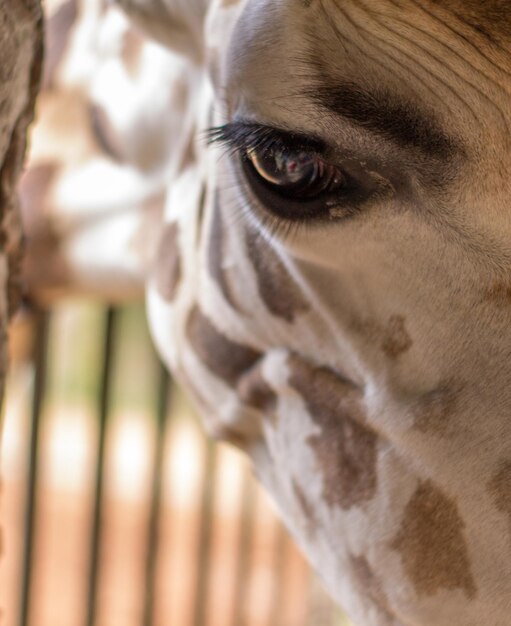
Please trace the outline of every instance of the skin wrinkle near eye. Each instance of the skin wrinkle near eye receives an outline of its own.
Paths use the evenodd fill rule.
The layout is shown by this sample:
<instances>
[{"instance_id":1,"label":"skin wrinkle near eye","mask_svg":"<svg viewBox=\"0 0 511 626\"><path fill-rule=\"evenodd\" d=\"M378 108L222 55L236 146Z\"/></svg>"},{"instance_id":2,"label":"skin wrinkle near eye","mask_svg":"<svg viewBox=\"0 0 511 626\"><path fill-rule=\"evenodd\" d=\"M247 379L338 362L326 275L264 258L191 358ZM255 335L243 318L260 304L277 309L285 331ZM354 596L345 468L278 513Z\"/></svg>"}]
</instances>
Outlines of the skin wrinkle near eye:
<instances>
[{"instance_id":1,"label":"skin wrinkle near eye","mask_svg":"<svg viewBox=\"0 0 511 626\"><path fill-rule=\"evenodd\" d=\"M504 44L510 40L511 28L511 15L509 11L509 4L507 0L485 0L482 2L479 0L431 0L431 2L450 12L463 24L482 36L493 44L500 45Z\"/></svg>"},{"instance_id":2,"label":"skin wrinkle near eye","mask_svg":"<svg viewBox=\"0 0 511 626\"><path fill-rule=\"evenodd\" d=\"M430 157L449 160L456 152L458 147L454 139L450 137L438 126L433 117L420 111L416 105L399 99L382 89L376 92L371 92L351 82L334 82L333 78L322 76L322 80L308 91L308 95L323 108L364 128L394 142L399 146L416 148Z\"/></svg>"},{"instance_id":3,"label":"skin wrinkle near eye","mask_svg":"<svg viewBox=\"0 0 511 626\"><path fill-rule=\"evenodd\" d=\"M303 95L321 108L319 113L330 112L342 122L348 121L362 130L388 141L398 147L411 149L431 159L448 162L465 154L465 146L459 137L452 134L452 129L443 127L434 110L424 104L413 91L397 93L379 78L375 87L368 79L353 80L343 71L335 71L335 65L327 61L321 46L318 46L316 37L310 37L307 46L307 53L304 57L304 63L308 68L308 72L304 79L307 86L302 91Z\"/></svg>"}]
</instances>

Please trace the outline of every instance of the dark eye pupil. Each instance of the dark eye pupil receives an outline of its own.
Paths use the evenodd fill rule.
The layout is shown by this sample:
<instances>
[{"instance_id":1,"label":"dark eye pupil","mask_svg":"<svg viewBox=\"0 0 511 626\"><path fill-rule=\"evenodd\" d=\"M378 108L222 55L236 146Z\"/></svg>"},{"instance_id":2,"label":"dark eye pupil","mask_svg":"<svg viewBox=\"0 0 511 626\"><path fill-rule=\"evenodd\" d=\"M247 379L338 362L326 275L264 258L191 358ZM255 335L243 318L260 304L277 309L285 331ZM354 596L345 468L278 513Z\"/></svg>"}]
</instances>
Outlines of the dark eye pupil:
<instances>
[{"instance_id":1,"label":"dark eye pupil","mask_svg":"<svg viewBox=\"0 0 511 626\"><path fill-rule=\"evenodd\" d=\"M328 165L313 153L283 149L265 150L253 149L247 152L246 157L262 180L282 195L298 199L306 199L315 197L327 191L332 191L342 186L344 179L340 171L333 167Z\"/></svg>"},{"instance_id":2,"label":"dark eye pupil","mask_svg":"<svg viewBox=\"0 0 511 626\"><path fill-rule=\"evenodd\" d=\"M260 153L253 149L248 155L257 172L268 181L277 185L287 186L314 180L317 172L317 163L313 155L301 152L267 151Z\"/></svg>"}]
</instances>

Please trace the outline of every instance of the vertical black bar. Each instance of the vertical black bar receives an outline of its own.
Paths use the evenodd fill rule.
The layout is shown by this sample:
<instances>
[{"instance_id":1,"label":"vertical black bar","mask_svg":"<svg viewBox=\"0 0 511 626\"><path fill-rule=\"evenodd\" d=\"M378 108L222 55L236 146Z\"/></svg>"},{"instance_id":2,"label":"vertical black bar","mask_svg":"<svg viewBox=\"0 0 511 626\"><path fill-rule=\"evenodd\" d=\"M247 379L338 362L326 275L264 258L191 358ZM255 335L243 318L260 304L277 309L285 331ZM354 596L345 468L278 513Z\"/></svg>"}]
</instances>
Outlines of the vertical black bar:
<instances>
[{"instance_id":1,"label":"vertical black bar","mask_svg":"<svg viewBox=\"0 0 511 626\"><path fill-rule=\"evenodd\" d=\"M211 561L212 531L215 491L217 444L207 441L202 500L200 515L199 542L197 559L198 565L198 570L195 603L195 609L193 621L193 626L205 626L208 606L208 600L209 582Z\"/></svg>"},{"instance_id":2,"label":"vertical black bar","mask_svg":"<svg viewBox=\"0 0 511 626\"><path fill-rule=\"evenodd\" d=\"M233 626L244 626L246 619L245 602L249 578L253 537L255 509L255 497L253 480L246 469L243 474L241 511L240 518L240 531L238 549L238 558L236 576L236 585L233 610L233 617L232 622Z\"/></svg>"},{"instance_id":3,"label":"vertical black bar","mask_svg":"<svg viewBox=\"0 0 511 626\"><path fill-rule=\"evenodd\" d=\"M145 594L143 620L143 626L152 626L154 621L155 589L157 558L160 536L159 520L161 511L162 477L163 473L167 418L169 403L169 391L171 387L169 375L164 365L160 362L160 377L158 390L157 421L155 435L155 445L153 461L151 496L146 543L147 547L145 569Z\"/></svg>"},{"instance_id":4,"label":"vertical black bar","mask_svg":"<svg viewBox=\"0 0 511 626\"><path fill-rule=\"evenodd\" d=\"M105 450L107 421L110 404L113 354L113 350L117 312L114 308L108 307L105 317L105 323L103 357L98 403L98 413L99 427L97 447L95 485L90 544L91 550L88 583L86 626L94 626L96 617L99 566L100 562L103 482L105 461Z\"/></svg>"},{"instance_id":5,"label":"vertical black bar","mask_svg":"<svg viewBox=\"0 0 511 626\"><path fill-rule=\"evenodd\" d=\"M24 524L24 541L19 616L19 626L27 626L29 617L32 581L32 573L33 553L35 542L35 527L37 496L37 475L39 458L39 438L40 424L45 392L47 365L47 353L49 322L49 314L45 311L37 311L35 325L34 381L29 442L29 455L27 471L27 483L25 501Z\"/></svg>"}]
</instances>

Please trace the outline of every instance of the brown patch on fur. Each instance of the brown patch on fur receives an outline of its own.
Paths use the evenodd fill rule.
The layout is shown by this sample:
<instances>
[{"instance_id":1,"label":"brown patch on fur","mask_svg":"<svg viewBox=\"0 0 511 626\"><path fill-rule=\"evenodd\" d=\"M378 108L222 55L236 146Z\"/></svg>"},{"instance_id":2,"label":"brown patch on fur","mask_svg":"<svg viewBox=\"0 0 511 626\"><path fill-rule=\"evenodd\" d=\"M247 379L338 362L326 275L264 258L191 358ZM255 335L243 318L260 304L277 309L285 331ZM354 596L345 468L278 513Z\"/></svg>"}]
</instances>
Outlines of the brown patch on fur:
<instances>
[{"instance_id":1,"label":"brown patch on fur","mask_svg":"<svg viewBox=\"0 0 511 626\"><path fill-rule=\"evenodd\" d=\"M231 386L234 387L243 373L252 368L262 355L251 348L232 341L219 332L196 305L191 311L188 319L186 332L192 347L205 366L216 376Z\"/></svg>"},{"instance_id":2,"label":"brown patch on fur","mask_svg":"<svg viewBox=\"0 0 511 626\"><path fill-rule=\"evenodd\" d=\"M499 281L494 281L490 286L484 294L484 299L500 307L504 307L511 306L511 284L506 283Z\"/></svg>"},{"instance_id":3,"label":"brown patch on fur","mask_svg":"<svg viewBox=\"0 0 511 626\"><path fill-rule=\"evenodd\" d=\"M508 517L509 527L511 533L511 461L503 461L500 467L488 484L488 489L497 509Z\"/></svg>"},{"instance_id":4,"label":"brown patch on fur","mask_svg":"<svg viewBox=\"0 0 511 626\"><path fill-rule=\"evenodd\" d=\"M297 481L293 479L292 484L294 494L297 501L306 524L306 528L305 530L307 534L311 534L315 530L317 523L315 512L302 489Z\"/></svg>"},{"instance_id":5,"label":"brown patch on fur","mask_svg":"<svg viewBox=\"0 0 511 626\"><path fill-rule=\"evenodd\" d=\"M140 67L141 55L144 43L144 38L131 26L124 36L121 54L121 58L128 73L131 77L135 77L138 73Z\"/></svg>"},{"instance_id":6,"label":"brown patch on fur","mask_svg":"<svg viewBox=\"0 0 511 626\"><path fill-rule=\"evenodd\" d=\"M473 599L476 594L476 587L470 569L469 555L463 532L464 524L458 513L456 503L435 486L431 480L421 482L405 508L400 530L390 546L399 552L404 570L414 586L418 596L431 596L442 590L462 590L468 599Z\"/></svg>"},{"instance_id":7,"label":"brown patch on fur","mask_svg":"<svg viewBox=\"0 0 511 626\"><path fill-rule=\"evenodd\" d=\"M46 22L45 43L45 57L44 64L43 89L47 89L52 87L57 69L66 51L72 32L72 28L78 16L78 11L77 0L67 0L58 9Z\"/></svg>"},{"instance_id":8,"label":"brown patch on fur","mask_svg":"<svg viewBox=\"0 0 511 626\"><path fill-rule=\"evenodd\" d=\"M417 405L413 409L413 414L415 419L414 424L415 428L424 433L429 433L437 435L445 435L449 433L450 424L449 419L456 411L458 403L458 394L452 387L440 387L426 394L417 401Z\"/></svg>"},{"instance_id":9,"label":"brown patch on fur","mask_svg":"<svg viewBox=\"0 0 511 626\"><path fill-rule=\"evenodd\" d=\"M242 376L237 385L237 392L242 402L261 411L274 422L276 421L276 416L275 412L277 403L277 397L275 393L263 377L261 365L257 365L247 373Z\"/></svg>"},{"instance_id":10,"label":"brown patch on fur","mask_svg":"<svg viewBox=\"0 0 511 626\"><path fill-rule=\"evenodd\" d=\"M381 626L395 626L396 622L389 607L389 602L383 590L380 582L372 570L367 560L364 556L355 557L354 555L350 555L350 568L356 587L361 595L369 599L378 609L380 613Z\"/></svg>"},{"instance_id":11,"label":"brown patch on fur","mask_svg":"<svg viewBox=\"0 0 511 626\"><path fill-rule=\"evenodd\" d=\"M111 158L115 161L121 163L125 161L124 154L124 149L120 138L112 124L107 113L101 106L94 104L89 104L90 125L94 136L100 148Z\"/></svg>"},{"instance_id":12,"label":"brown patch on fur","mask_svg":"<svg viewBox=\"0 0 511 626\"><path fill-rule=\"evenodd\" d=\"M218 193L216 191L213 209L208 244L208 258L209 272L218 285L224 297L234 310L239 312L243 312L243 308L237 300L235 293L231 286L228 273L223 264L225 252L224 229L221 212L218 202Z\"/></svg>"},{"instance_id":13,"label":"brown patch on fur","mask_svg":"<svg viewBox=\"0 0 511 626\"><path fill-rule=\"evenodd\" d=\"M272 247L257 233L247 231L245 239L247 252L256 273L259 293L264 303L270 312L276 316L282 318L291 323L299 314L309 310L310 304L306 301L302 292L297 284L290 275L286 267Z\"/></svg>"},{"instance_id":14,"label":"brown patch on fur","mask_svg":"<svg viewBox=\"0 0 511 626\"><path fill-rule=\"evenodd\" d=\"M409 349L413 343L405 328L405 317L398 315L394 315L390 317L386 326L383 330L383 338L381 346L384 353L391 358L395 358Z\"/></svg>"},{"instance_id":15,"label":"brown patch on fur","mask_svg":"<svg viewBox=\"0 0 511 626\"><path fill-rule=\"evenodd\" d=\"M379 344L384 354L390 358L396 358L408 350L414 344L407 332L405 326L405 318L400 315L391 315L385 325L371 319L353 318L351 322L351 327L353 331L363 336L370 344Z\"/></svg>"},{"instance_id":16,"label":"brown patch on fur","mask_svg":"<svg viewBox=\"0 0 511 626\"><path fill-rule=\"evenodd\" d=\"M173 222L165 225L163 233L158 246L158 250L155 261L155 276L157 289L162 298L169 302L173 301L176 295L179 285L181 277L181 264L179 250L179 232L177 223Z\"/></svg>"},{"instance_id":17,"label":"brown patch on fur","mask_svg":"<svg viewBox=\"0 0 511 626\"><path fill-rule=\"evenodd\" d=\"M376 464L377 458L377 436L361 424L364 420L359 401L359 392L330 369L323 367L313 367L297 356L292 356L287 360L290 371L289 383L303 398L312 419L321 429L320 434L309 436L308 441L314 452L323 476L323 497L330 506L338 506L346 510L370 500L376 494L377 482Z\"/></svg>"}]
</instances>

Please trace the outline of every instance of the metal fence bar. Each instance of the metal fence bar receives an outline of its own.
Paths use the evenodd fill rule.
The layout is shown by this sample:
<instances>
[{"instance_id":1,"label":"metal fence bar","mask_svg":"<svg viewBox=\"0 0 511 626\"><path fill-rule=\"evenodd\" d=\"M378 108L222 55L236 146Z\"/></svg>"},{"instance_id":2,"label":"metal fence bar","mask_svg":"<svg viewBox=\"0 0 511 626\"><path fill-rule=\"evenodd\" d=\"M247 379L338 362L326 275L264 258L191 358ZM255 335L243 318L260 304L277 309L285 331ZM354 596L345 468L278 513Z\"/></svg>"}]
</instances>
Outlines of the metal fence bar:
<instances>
[{"instance_id":1,"label":"metal fence bar","mask_svg":"<svg viewBox=\"0 0 511 626\"><path fill-rule=\"evenodd\" d=\"M165 443L168 419L167 419L170 400L171 381L168 373L164 365L160 362L160 378L158 387L157 418L155 433L155 443L151 484L151 497L146 542L147 546L145 568L145 593L143 618L142 622L143 626L152 626L154 621L155 589L158 550L160 537L160 531L159 527L161 508Z\"/></svg>"},{"instance_id":2,"label":"metal fence bar","mask_svg":"<svg viewBox=\"0 0 511 626\"><path fill-rule=\"evenodd\" d=\"M90 543L90 557L87 598L86 626L94 626L96 617L99 567L100 563L100 558L102 526L102 504L103 494L107 421L110 406L111 384L113 369L113 349L118 316L118 312L110 306L106 311L100 387L98 397L98 423L99 427L96 458L95 488L93 504L92 525Z\"/></svg>"},{"instance_id":3,"label":"metal fence bar","mask_svg":"<svg viewBox=\"0 0 511 626\"><path fill-rule=\"evenodd\" d=\"M48 312L40 310L36 312L34 356L34 379L28 452L27 481L24 516L24 540L19 615L19 626L27 626L29 618L30 601L31 597L33 554L35 542L35 524L37 504L37 480L39 460L39 439L40 425L45 393L47 366L47 353L49 329L49 316Z\"/></svg>"},{"instance_id":4,"label":"metal fence bar","mask_svg":"<svg viewBox=\"0 0 511 626\"><path fill-rule=\"evenodd\" d=\"M246 623L245 614L245 604L246 594L248 586L253 537L253 525L255 514L255 498L254 487L246 468L243 474L242 493L242 498L240 516L240 532L238 544L238 558L236 576L236 584L233 607L233 617L232 622L233 626L242 626Z\"/></svg>"},{"instance_id":5,"label":"metal fence bar","mask_svg":"<svg viewBox=\"0 0 511 626\"><path fill-rule=\"evenodd\" d=\"M217 448L215 443L207 442L206 447L205 464L203 478L203 488L201 508L197 562L198 567L193 626L205 626L207 617L209 583L211 564L211 557L214 503L215 497L215 482L217 470Z\"/></svg>"}]
</instances>

